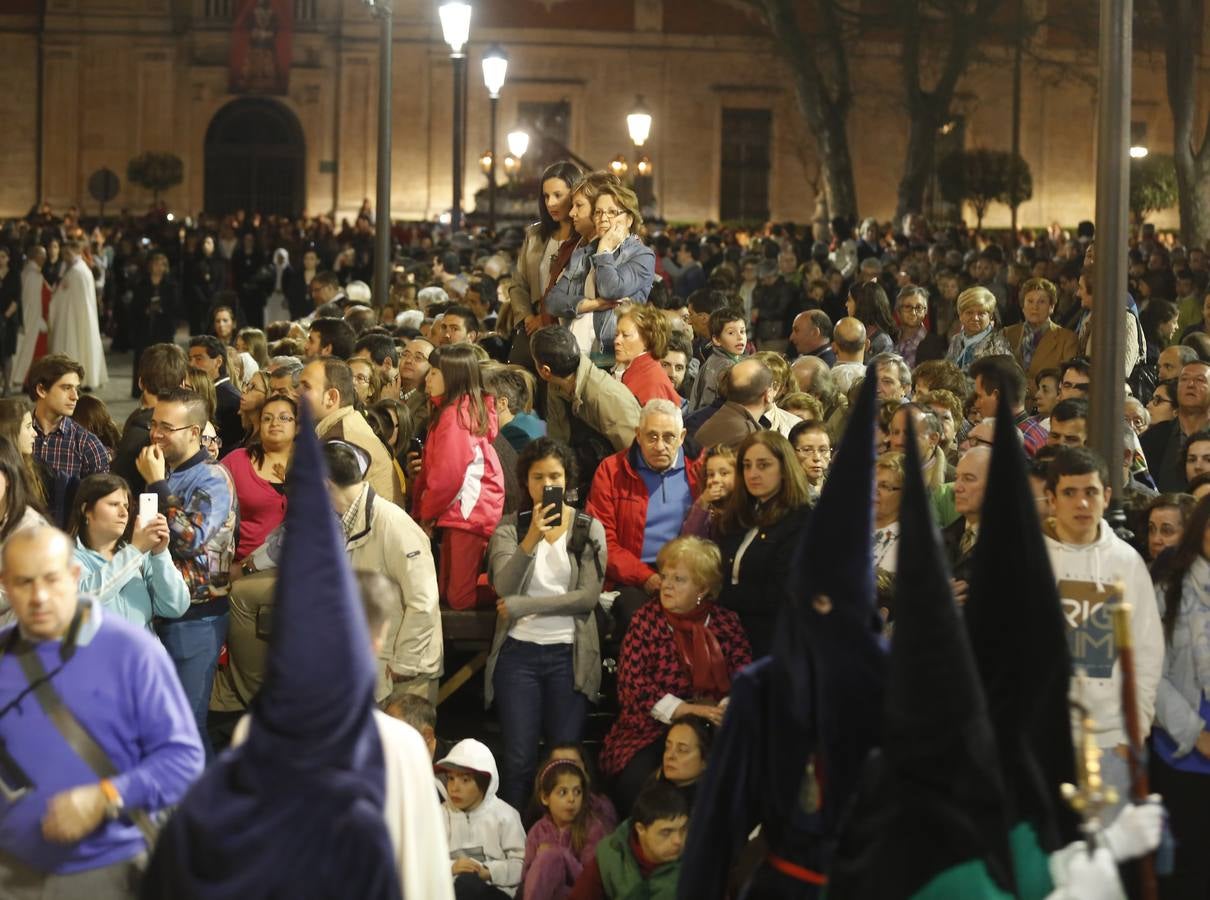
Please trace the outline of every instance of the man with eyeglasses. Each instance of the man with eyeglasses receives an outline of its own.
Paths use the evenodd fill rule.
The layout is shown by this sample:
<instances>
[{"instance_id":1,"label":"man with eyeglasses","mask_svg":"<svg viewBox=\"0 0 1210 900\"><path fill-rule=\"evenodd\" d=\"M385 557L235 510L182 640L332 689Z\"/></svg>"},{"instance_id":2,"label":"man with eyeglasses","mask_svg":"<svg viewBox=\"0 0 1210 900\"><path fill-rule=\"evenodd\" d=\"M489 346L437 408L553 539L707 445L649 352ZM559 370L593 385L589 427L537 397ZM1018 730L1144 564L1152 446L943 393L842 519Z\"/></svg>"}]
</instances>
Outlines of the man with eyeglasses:
<instances>
[{"instance_id":1,"label":"man with eyeglasses","mask_svg":"<svg viewBox=\"0 0 1210 900\"><path fill-rule=\"evenodd\" d=\"M115 452L111 467L112 472L126 479L133 495L143 492L144 483L136 465L137 457L150 441L150 425L159 396L182 386L188 375L187 359L182 349L174 343L160 343L149 346L142 352L138 364L138 382L141 392L140 406L128 416L124 425L121 439Z\"/></svg>"},{"instance_id":2,"label":"man with eyeglasses","mask_svg":"<svg viewBox=\"0 0 1210 900\"><path fill-rule=\"evenodd\" d=\"M1076 399L1083 399L1087 401L1091 387L1091 365L1086 359L1078 358L1064 362L1061 366L1061 376L1059 388L1059 400Z\"/></svg>"},{"instance_id":3,"label":"man with eyeglasses","mask_svg":"<svg viewBox=\"0 0 1210 900\"><path fill-rule=\"evenodd\" d=\"M1187 486L1185 471L1184 448L1188 437L1206 428L1210 423L1210 363L1196 359L1184 365L1177 380L1175 417L1152 425L1139 439L1157 487L1161 493L1183 492Z\"/></svg>"},{"instance_id":4,"label":"man with eyeglasses","mask_svg":"<svg viewBox=\"0 0 1210 900\"><path fill-rule=\"evenodd\" d=\"M615 604L615 638L620 640L635 611L659 592L661 580L654 563L661 546L679 535L684 519L700 489L699 468L687 462L682 446L686 435L680 408L668 400L652 399L642 408L634 446L606 458L597 468L586 511L603 524L607 539L607 589L621 592Z\"/></svg>"},{"instance_id":5,"label":"man with eyeglasses","mask_svg":"<svg viewBox=\"0 0 1210 900\"><path fill-rule=\"evenodd\" d=\"M158 496L159 510L167 518L170 533L168 549L189 590L192 606L181 618L160 622L157 631L174 663L209 758L213 755L207 732L207 712L218 656L227 635L229 574L234 554L238 507L234 486L227 470L213 460L200 443L207 420L207 408L201 396L191 390L177 389L159 398L150 423L151 444L140 453L136 465L146 484L146 490Z\"/></svg>"},{"instance_id":6,"label":"man with eyeglasses","mask_svg":"<svg viewBox=\"0 0 1210 900\"><path fill-rule=\"evenodd\" d=\"M424 388L425 378L430 368L429 357L434 348L434 344L426 339L418 337L408 341L399 356L398 374L400 398L411 414L415 433L422 434L429 417L429 403Z\"/></svg>"}]
</instances>

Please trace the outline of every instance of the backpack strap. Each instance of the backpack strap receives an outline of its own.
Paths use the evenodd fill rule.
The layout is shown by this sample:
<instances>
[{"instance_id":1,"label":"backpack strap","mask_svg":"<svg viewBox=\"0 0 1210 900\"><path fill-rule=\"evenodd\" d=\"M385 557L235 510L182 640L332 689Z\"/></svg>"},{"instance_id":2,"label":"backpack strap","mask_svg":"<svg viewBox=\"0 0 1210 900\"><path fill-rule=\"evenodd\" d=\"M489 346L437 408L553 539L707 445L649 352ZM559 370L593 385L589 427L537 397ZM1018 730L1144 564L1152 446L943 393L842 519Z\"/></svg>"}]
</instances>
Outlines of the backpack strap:
<instances>
[{"instance_id":1,"label":"backpack strap","mask_svg":"<svg viewBox=\"0 0 1210 900\"><path fill-rule=\"evenodd\" d=\"M593 561L599 577L604 579L604 572L601 566L597 542L590 538L590 530L593 518L585 512L577 510L573 524L569 534L567 546L569 553L578 560L586 546L591 543L593 547Z\"/></svg>"}]
</instances>

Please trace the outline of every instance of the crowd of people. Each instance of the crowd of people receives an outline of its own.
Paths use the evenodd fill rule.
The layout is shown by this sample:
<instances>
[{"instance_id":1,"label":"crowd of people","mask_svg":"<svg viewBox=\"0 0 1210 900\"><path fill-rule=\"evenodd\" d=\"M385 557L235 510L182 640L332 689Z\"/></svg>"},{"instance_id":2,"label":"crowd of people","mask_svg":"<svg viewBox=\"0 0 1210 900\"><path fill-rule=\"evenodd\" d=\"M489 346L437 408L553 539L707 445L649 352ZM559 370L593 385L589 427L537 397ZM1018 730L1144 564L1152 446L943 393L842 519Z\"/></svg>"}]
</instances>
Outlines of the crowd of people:
<instances>
[{"instance_id":1,"label":"crowd of people","mask_svg":"<svg viewBox=\"0 0 1210 900\"><path fill-rule=\"evenodd\" d=\"M1163 794L1176 843L1175 868L1161 879L1162 897L1207 897L1210 880L1210 690L1210 267L1206 251L1145 230L1131 240L1129 297L1099 293L1091 224L993 239L909 216L901 223L770 224L759 230L648 227L633 191L613 175L559 163L543 172L535 225L494 236L396 224L390 297L371 297L373 215L367 206L353 224L237 215L182 224L157 216L84 231L74 210L59 219L45 206L0 230L0 349L6 386L25 395L0 399L0 528L4 605L18 626L0 635L0 860L0 895L130 896L146 861L142 818L176 804L204 766L216 764L273 678L274 605L285 569L294 451L306 419L322 443L328 496L376 636L374 702L421 734L433 819L395 824L401 886L415 897L672 898L698 792L738 674L774 651L806 532L861 391L874 381L877 427L873 495L847 498L871 513L870 554L883 640L893 643L905 490L919 466L959 607L978 604L974 573L999 406L1009 408L1064 611L1073 679L1094 723L1103 780L1130 796L1120 665L1105 610L1113 589L1131 602L1138 715L1149 733L1151 783ZM483 688L500 726L438 753L436 704L445 662L442 612L478 611L495 618ZM1092 384L1093 316L1124 315L1126 410L1121 458L1103 460L1086 447L1088 407ZM90 391L107 381L101 333L134 358L136 409L120 428ZM70 709L100 746L86 751L55 723L52 706ZM586 741L591 706L617 711L599 747ZM27 642L54 679L16 665ZM1125 511L1125 529L1104 519L1112 501Z\"/></svg>"}]
</instances>

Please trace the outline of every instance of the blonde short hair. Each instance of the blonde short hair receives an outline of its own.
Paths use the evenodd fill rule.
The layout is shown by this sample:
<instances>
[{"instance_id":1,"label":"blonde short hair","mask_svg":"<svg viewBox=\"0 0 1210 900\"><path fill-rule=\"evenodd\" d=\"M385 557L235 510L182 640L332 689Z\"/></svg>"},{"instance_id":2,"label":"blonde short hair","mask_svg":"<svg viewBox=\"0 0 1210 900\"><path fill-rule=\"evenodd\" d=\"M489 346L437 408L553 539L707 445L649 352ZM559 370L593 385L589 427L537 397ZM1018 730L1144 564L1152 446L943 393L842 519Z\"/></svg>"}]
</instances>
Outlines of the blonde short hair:
<instances>
[{"instance_id":1,"label":"blonde short hair","mask_svg":"<svg viewBox=\"0 0 1210 900\"><path fill-rule=\"evenodd\" d=\"M905 458L903 453L896 451L886 452L878 456L875 464L876 469L885 471L897 477L900 484L902 484L905 472L904 462Z\"/></svg>"},{"instance_id":2,"label":"blonde short hair","mask_svg":"<svg viewBox=\"0 0 1210 900\"><path fill-rule=\"evenodd\" d=\"M679 563L684 563L688 569L693 580L702 589L705 594L713 598L719 593L722 583L722 561L720 549L715 543L694 536L683 536L674 539L665 544L658 553L656 563L661 573Z\"/></svg>"},{"instance_id":3,"label":"blonde short hair","mask_svg":"<svg viewBox=\"0 0 1210 900\"><path fill-rule=\"evenodd\" d=\"M981 286L973 286L963 291L958 297L956 302L957 310L959 314L974 306L981 307L984 311L994 315L996 308L996 298L988 289Z\"/></svg>"}]
</instances>

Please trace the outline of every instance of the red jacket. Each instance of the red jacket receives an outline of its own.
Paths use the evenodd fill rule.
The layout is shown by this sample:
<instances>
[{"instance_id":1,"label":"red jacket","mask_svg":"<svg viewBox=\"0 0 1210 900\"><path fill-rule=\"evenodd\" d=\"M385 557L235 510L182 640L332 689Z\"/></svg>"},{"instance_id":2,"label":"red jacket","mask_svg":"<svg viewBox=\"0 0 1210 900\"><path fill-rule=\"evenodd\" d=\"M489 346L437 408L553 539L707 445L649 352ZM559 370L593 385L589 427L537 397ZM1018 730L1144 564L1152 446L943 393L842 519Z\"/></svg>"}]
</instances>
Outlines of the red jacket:
<instances>
[{"instance_id":1,"label":"red jacket","mask_svg":"<svg viewBox=\"0 0 1210 900\"><path fill-rule=\"evenodd\" d=\"M682 401L662 367L648 352L644 352L628 364L621 377L621 381L635 396L642 407L649 400L658 398L669 400L679 409Z\"/></svg>"},{"instance_id":2,"label":"red jacket","mask_svg":"<svg viewBox=\"0 0 1210 900\"><path fill-rule=\"evenodd\" d=\"M641 452L636 444L604 459L595 473L586 512L602 523L607 536L607 582L610 587L620 585L642 586L655 570L641 560L649 499L647 488L631 455ZM695 500L700 492L702 464L685 459L685 471L691 493Z\"/></svg>"},{"instance_id":3,"label":"red jacket","mask_svg":"<svg viewBox=\"0 0 1210 900\"><path fill-rule=\"evenodd\" d=\"M467 423L472 422L469 397L463 397L456 410L434 411L434 417L423 452L421 470L414 485L415 517L420 522L435 521L438 527L455 528L489 538L502 518L505 492L503 472L499 458L491 443L499 432L493 397L484 395L483 399L488 419L487 434L474 434Z\"/></svg>"}]
</instances>

